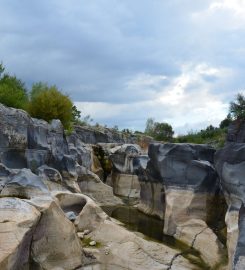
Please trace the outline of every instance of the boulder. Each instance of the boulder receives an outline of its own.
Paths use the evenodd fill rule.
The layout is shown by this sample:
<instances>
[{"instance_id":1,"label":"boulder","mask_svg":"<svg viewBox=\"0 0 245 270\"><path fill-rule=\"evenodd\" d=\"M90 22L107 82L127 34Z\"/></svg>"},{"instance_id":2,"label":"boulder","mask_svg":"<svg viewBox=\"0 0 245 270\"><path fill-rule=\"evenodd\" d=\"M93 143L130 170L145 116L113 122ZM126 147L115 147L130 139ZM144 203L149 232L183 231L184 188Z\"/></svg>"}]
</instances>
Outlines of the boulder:
<instances>
[{"instance_id":1,"label":"boulder","mask_svg":"<svg viewBox=\"0 0 245 270\"><path fill-rule=\"evenodd\" d=\"M56 269L63 269L72 270L82 265L82 250L80 245L80 241L76 233L75 227L71 221L69 221L65 214L56 202L48 198L42 197L38 197L28 201L28 202L37 208L42 214L39 222L33 234L31 247L32 259L32 267L35 269L45 269L49 270Z\"/></svg>"},{"instance_id":2,"label":"boulder","mask_svg":"<svg viewBox=\"0 0 245 270\"><path fill-rule=\"evenodd\" d=\"M33 233L41 215L39 211L34 207L18 198L0 198L0 263L0 269L7 270L20 270L29 269L30 255L31 257L30 250Z\"/></svg>"}]
</instances>

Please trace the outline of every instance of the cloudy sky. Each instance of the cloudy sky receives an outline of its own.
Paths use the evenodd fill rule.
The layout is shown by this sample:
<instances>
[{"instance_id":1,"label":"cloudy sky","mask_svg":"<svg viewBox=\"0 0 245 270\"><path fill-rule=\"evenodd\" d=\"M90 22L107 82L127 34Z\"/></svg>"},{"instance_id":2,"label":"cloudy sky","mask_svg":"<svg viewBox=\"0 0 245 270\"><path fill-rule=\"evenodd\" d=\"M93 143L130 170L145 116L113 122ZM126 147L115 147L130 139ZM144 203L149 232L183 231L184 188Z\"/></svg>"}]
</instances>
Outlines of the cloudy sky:
<instances>
[{"instance_id":1,"label":"cloudy sky","mask_svg":"<svg viewBox=\"0 0 245 270\"><path fill-rule=\"evenodd\" d=\"M71 97L84 114L90 114L95 122L112 126L117 125L121 128L128 128L136 130L144 130L146 119L152 116L157 121L169 122L174 128L176 133L181 133L202 128L210 124L217 125L227 114L229 103L238 92L243 92L245 85L245 0L85 0L0 0L0 59L8 71L20 78L30 87L34 82L41 81L56 85Z\"/></svg>"}]
</instances>

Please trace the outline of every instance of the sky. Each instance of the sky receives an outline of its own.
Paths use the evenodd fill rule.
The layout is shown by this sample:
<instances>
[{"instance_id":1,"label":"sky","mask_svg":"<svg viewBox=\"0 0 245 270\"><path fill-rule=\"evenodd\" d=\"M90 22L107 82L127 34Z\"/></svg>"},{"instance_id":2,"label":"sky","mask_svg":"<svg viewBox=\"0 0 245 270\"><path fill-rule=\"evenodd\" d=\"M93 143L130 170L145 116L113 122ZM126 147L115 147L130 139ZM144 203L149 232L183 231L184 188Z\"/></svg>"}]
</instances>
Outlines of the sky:
<instances>
[{"instance_id":1,"label":"sky","mask_svg":"<svg viewBox=\"0 0 245 270\"><path fill-rule=\"evenodd\" d=\"M245 0L103 0L21 0L0 0L0 58L9 73L14 74L25 82L29 89L33 83L40 81L55 85L71 98L84 115L88 114L98 123L112 127L116 125L121 129L126 128L143 131L148 118L153 118L158 122L166 122L172 125L176 134L183 134L203 128L211 124L217 126L227 115L230 101L234 100L238 92L245 93Z\"/></svg>"}]
</instances>

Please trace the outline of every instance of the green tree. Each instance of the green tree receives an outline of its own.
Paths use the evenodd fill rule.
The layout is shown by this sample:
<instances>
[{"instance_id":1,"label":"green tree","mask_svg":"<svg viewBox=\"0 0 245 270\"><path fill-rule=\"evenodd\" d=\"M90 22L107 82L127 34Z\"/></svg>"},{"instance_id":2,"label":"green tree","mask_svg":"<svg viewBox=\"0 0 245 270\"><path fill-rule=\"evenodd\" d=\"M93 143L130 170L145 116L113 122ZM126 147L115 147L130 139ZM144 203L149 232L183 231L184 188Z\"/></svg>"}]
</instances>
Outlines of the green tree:
<instances>
[{"instance_id":1,"label":"green tree","mask_svg":"<svg viewBox=\"0 0 245 270\"><path fill-rule=\"evenodd\" d=\"M30 94L31 96L31 100L29 106L29 112L32 117L43 119L47 121L54 119L59 119L62 123L65 129L69 129L71 127L71 123L73 119L73 104L69 97L58 90L56 86L49 87L45 84L39 83L34 85Z\"/></svg>"},{"instance_id":2,"label":"green tree","mask_svg":"<svg viewBox=\"0 0 245 270\"><path fill-rule=\"evenodd\" d=\"M245 97L242 93L238 93L235 101L230 102L230 107L229 111L233 119L245 119Z\"/></svg>"},{"instance_id":3,"label":"green tree","mask_svg":"<svg viewBox=\"0 0 245 270\"><path fill-rule=\"evenodd\" d=\"M0 79L2 75L5 69L5 68L2 63L1 61L0 66Z\"/></svg>"},{"instance_id":4,"label":"green tree","mask_svg":"<svg viewBox=\"0 0 245 270\"><path fill-rule=\"evenodd\" d=\"M11 76L8 74L3 74L4 70L4 68L1 63L0 68L0 103L10 107L18 108L22 109L26 109L28 102L28 96L27 91L23 82L15 76Z\"/></svg>"},{"instance_id":5,"label":"green tree","mask_svg":"<svg viewBox=\"0 0 245 270\"><path fill-rule=\"evenodd\" d=\"M167 123L163 122L164 123L156 122L155 122L153 118L148 118L146 122L146 126L145 131L146 134L153 137L155 140L164 141L171 141L173 137L174 132L171 125Z\"/></svg>"},{"instance_id":6,"label":"green tree","mask_svg":"<svg viewBox=\"0 0 245 270\"><path fill-rule=\"evenodd\" d=\"M225 119L220 122L219 127L222 129L227 128L230 124L232 122L232 118L230 112Z\"/></svg>"},{"instance_id":7,"label":"green tree","mask_svg":"<svg viewBox=\"0 0 245 270\"><path fill-rule=\"evenodd\" d=\"M153 136L154 129L155 125L154 118L148 118L146 122L145 134L150 135L148 136Z\"/></svg>"},{"instance_id":8,"label":"green tree","mask_svg":"<svg viewBox=\"0 0 245 270\"><path fill-rule=\"evenodd\" d=\"M74 123L78 123L81 117L81 110L80 112L74 104L72 107L72 120Z\"/></svg>"},{"instance_id":9,"label":"green tree","mask_svg":"<svg viewBox=\"0 0 245 270\"><path fill-rule=\"evenodd\" d=\"M30 99L32 100L42 92L44 91L48 91L49 89L49 87L47 83L39 82L35 83L32 86L32 88L30 94Z\"/></svg>"},{"instance_id":10,"label":"green tree","mask_svg":"<svg viewBox=\"0 0 245 270\"><path fill-rule=\"evenodd\" d=\"M153 134L153 138L160 141L171 141L173 137L174 132L172 128L172 126L167 123L160 123L156 122L154 128Z\"/></svg>"}]
</instances>

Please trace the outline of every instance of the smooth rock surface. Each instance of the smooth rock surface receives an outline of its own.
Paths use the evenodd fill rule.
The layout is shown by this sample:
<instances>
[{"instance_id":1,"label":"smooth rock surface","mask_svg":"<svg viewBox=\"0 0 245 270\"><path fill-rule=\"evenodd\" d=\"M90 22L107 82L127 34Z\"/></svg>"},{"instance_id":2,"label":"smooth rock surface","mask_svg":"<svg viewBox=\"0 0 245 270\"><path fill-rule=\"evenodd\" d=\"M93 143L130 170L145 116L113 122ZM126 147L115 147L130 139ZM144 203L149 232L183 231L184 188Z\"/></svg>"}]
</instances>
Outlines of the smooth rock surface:
<instances>
[{"instance_id":1,"label":"smooth rock surface","mask_svg":"<svg viewBox=\"0 0 245 270\"><path fill-rule=\"evenodd\" d=\"M30 248L33 234L35 227L39 220L41 215L39 211L34 207L27 203L17 198L0 198L0 269L5 270L18 270L29 269L30 253Z\"/></svg>"},{"instance_id":2,"label":"smooth rock surface","mask_svg":"<svg viewBox=\"0 0 245 270\"><path fill-rule=\"evenodd\" d=\"M207 222L209 222L210 216L216 216L213 212L212 206L219 191L219 184L217 175L211 162L213 162L214 149L204 145L182 144L156 144L149 145L149 160L145 169L140 167L145 166L145 164L139 165L137 169L139 176L141 188L141 197L138 209L148 214L156 215L164 220L164 233L183 241L193 247L195 243L195 248L200 251L205 261L214 266L222 260L223 248L214 232L208 227ZM208 253L206 251L205 244L201 245L196 236L205 240L207 236L210 241Z\"/></svg>"},{"instance_id":3,"label":"smooth rock surface","mask_svg":"<svg viewBox=\"0 0 245 270\"><path fill-rule=\"evenodd\" d=\"M47 199L46 201L42 199L40 200L36 199L29 202L34 205L41 211L42 215L33 235L32 242L31 250L34 263L42 269L52 270L59 267L63 269L67 269L72 270L82 265L82 252L79 239L76 233L75 227L66 217L64 213L58 205L54 201Z\"/></svg>"}]
</instances>

